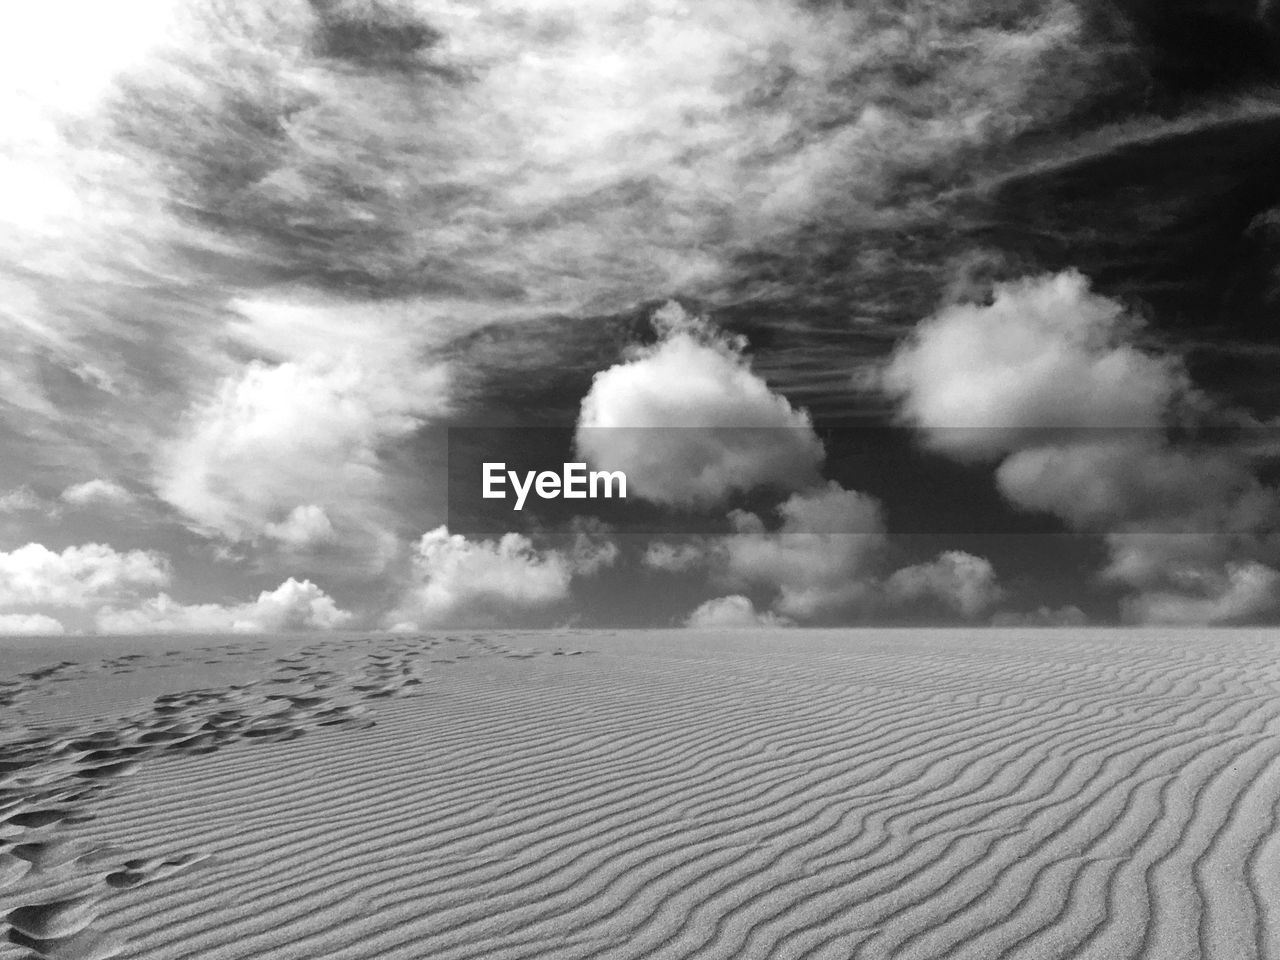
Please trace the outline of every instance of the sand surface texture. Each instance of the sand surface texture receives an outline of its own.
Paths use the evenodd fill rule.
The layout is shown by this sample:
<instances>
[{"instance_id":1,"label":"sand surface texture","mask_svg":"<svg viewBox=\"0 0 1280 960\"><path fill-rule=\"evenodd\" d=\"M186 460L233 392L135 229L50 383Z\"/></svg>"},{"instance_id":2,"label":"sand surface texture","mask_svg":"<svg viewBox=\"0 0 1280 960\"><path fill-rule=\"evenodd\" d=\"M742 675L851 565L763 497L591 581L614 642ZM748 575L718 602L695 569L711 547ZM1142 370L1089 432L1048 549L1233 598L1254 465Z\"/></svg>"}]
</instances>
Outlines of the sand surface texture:
<instances>
[{"instance_id":1,"label":"sand surface texture","mask_svg":"<svg viewBox=\"0 0 1280 960\"><path fill-rule=\"evenodd\" d=\"M1144 958L1280 959L1280 638L1263 632L1075 632L481 633L339 638L118 638L0 645L0 958L226 958L512 960L519 958Z\"/></svg>"}]
</instances>

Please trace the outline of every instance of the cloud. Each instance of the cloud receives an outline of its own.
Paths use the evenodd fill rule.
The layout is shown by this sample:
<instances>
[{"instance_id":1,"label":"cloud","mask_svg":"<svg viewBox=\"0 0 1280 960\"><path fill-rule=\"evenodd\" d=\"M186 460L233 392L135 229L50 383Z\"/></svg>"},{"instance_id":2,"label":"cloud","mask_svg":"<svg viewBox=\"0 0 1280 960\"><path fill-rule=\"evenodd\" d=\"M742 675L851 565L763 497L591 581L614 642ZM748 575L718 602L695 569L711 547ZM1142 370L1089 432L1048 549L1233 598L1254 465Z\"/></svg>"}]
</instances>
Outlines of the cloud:
<instances>
[{"instance_id":1,"label":"cloud","mask_svg":"<svg viewBox=\"0 0 1280 960\"><path fill-rule=\"evenodd\" d=\"M517 613L548 607L567 599L575 561L559 550L537 551L527 537L511 532L496 540L472 541L461 535L451 535L443 525L423 535L416 547L413 562L413 581L399 607L385 618L389 624L439 625L500 620Z\"/></svg>"},{"instance_id":2,"label":"cloud","mask_svg":"<svg viewBox=\"0 0 1280 960\"><path fill-rule=\"evenodd\" d=\"M170 579L169 561L155 552L136 550L120 553L106 545L93 543L68 547L58 554L38 543L30 543L11 552L0 552L0 607L25 606L43 604L73 607L82 607L148 589L167 585Z\"/></svg>"},{"instance_id":3,"label":"cloud","mask_svg":"<svg viewBox=\"0 0 1280 960\"><path fill-rule=\"evenodd\" d=\"M1187 530L1245 529L1258 524L1274 509L1274 494L1261 485L1237 450L1181 448L1168 445L1160 435L1134 435L1121 432L1119 437L1097 441L1035 447L1013 453L996 470L997 485L1008 500L1024 509L1052 512L1079 530L1104 530L1117 524L1143 524L1172 532Z\"/></svg>"},{"instance_id":4,"label":"cloud","mask_svg":"<svg viewBox=\"0 0 1280 960\"><path fill-rule=\"evenodd\" d=\"M405 438L445 406L446 373L439 365L400 362L380 368L355 354L334 358L314 354L304 361L271 364L253 360L241 371L225 378L211 397L191 411L179 436L165 453L157 479L157 492L204 530L231 540L252 540L264 535L298 546L302 539L329 535L324 526L343 532L345 544L377 560L381 557L386 482L379 454L388 443Z\"/></svg>"},{"instance_id":5,"label":"cloud","mask_svg":"<svg viewBox=\"0 0 1280 960\"><path fill-rule=\"evenodd\" d=\"M1256 622L1262 615L1273 614L1280 606L1280 572L1258 562L1239 563L1229 562L1221 567L1181 567L1174 576L1181 581L1181 590L1147 590L1126 600L1122 610L1126 619L1143 624L1188 625Z\"/></svg>"},{"instance_id":6,"label":"cloud","mask_svg":"<svg viewBox=\"0 0 1280 960\"><path fill-rule=\"evenodd\" d=\"M631 494L659 504L706 507L722 502L733 492L768 486L787 491L802 489L816 483L824 454L807 412L795 409L752 370L739 342L731 341L670 303L654 317L663 337L652 347L634 348L629 360L596 374L581 407L576 434L576 448L595 468L625 472Z\"/></svg>"},{"instance_id":7,"label":"cloud","mask_svg":"<svg viewBox=\"0 0 1280 960\"><path fill-rule=\"evenodd\" d=\"M875 603L874 566L886 542L884 521L878 500L861 493L844 489L833 480L823 487L793 495L776 509L783 523L776 531L768 531L761 517L745 511L734 511L730 517L735 533L722 538L716 573L727 582L766 584L778 591L772 608L781 615L804 620Z\"/></svg>"},{"instance_id":8,"label":"cloud","mask_svg":"<svg viewBox=\"0 0 1280 960\"><path fill-rule=\"evenodd\" d=\"M883 374L884 389L899 400L902 417L923 432L930 446L958 457L999 457L1039 441L1052 428L1131 428L1157 430L1166 425L1170 404L1190 386L1179 360L1143 350L1129 342L1139 328L1119 303L1090 292L1086 277L1069 271L996 286L991 304L958 304L946 307L919 325L895 351Z\"/></svg>"},{"instance_id":9,"label":"cloud","mask_svg":"<svg viewBox=\"0 0 1280 960\"><path fill-rule=\"evenodd\" d=\"M820 279L861 289L875 262L907 260L911 277L936 275L935 252L895 254L904 225L939 217L938 196L1027 132L1082 113L1092 89L1106 90L1115 51L1084 42L1085 16L1068 0L1031 0L994 16L988 0L963 0L922 17L914 4L890 10L854 4L723 0L428 4L387 0L144 2L114 13L59 2L1 40L0 118L0 323L7 331L0 371L1 454L50 492L95 475L166 500L199 535L226 541L261 569L320 543L360 577L397 555L397 532L433 527L434 478L423 477L420 427L436 418L482 348L453 342L446 378L441 345L480 323L591 317L681 293L718 304L771 296L823 303ZM734 489L726 471L741 459L744 481L800 491L815 450L787 404L775 410L794 436L748 452L725 440L697 497ZM701 340L683 347L694 370L715 373L755 403L727 345L715 368ZM103 85L123 66L130 68L98 111ZM691 450L676 449L666 461L689 467ZM529 353L558 356L550 336Z\"/></svg>"},{"instance_id":10,"label":"cloud","mask_svg":"<svg viewBox=\"0 0 1280 960\"><path fill-rule=\"evenodd\" d=\"M104 93L113 75L160 42L165 28L172 20L173 0L138 0L122 10L108 11L90 0L56 0L56 2L16 12L0 42L0 76L5 97L26 97L51 102L65 109L92 105ZM18 104L0 103L16 112Z\"/></svg>"},{"instance_id":11,"label":"cloud","mask_svg":"<svg viewBox=\"0 0 1280 960\"><path fill-rule=\"evenodd\" d=\"M251 633L335 629L349 622L353 615L339 608L325 592L308 580L289 578L273 591L263 591L255 601L232 605L212 604L183 604L162 593L131 608L104 607L95 616L95 626L99 633L127 634L176 632Z\"/></svg>"},{"instance_id":12,"label":"cloud","mask_svg":"<svg viewBox=\"0 0 1280 960\"><path fill-rule=\"evenodd\" d=\"M133 495L127 490L113 481L96 478L85 482L68 487L62 491L60 497L63 501L78 507L82 507L97 503L119 506L128 505L134 501Z\"/></svg>"},{"instance_id":13,"label":"cloud","mask_svg":"<svg viewBox=\"0 0 1280 960\"><path fill-rule=\"evenodd\" d=\"M265 535L290 547L302 548L330 541L335 537L334 527L323 509L313 504L296 506L281 523L267 523L263 529Z\"/></svg>"},{"instance_id":14,"label":"cloud","mask_svg":"<svg viewBox=\"0 0 1280 960\"><path fill-rule=\"evenodd\" d=\"M163 63L131 75L115 105L115 133L138 161L162 175L188 214L211 221L258 255L257 270L346 291L438 292L523 301L542 311L607 312L666 291L718 292L740 277L743 255L762 250L783 260L803 259L795 233L825 238L902 201L903 183L953 176L956 156L991 148L1066 115L1106 81L1117 50L1083 42L1086 20L1073 4L1034 0L992 25L988 2L958 3L922 22L916 10L866 10L850 5L712 0L681 9L664 0L592 4L482 2L460 6L387 3L232 3L195 18Z\"/></svg>"},{"instance_id":15,"label":"cloud","mask_svg":"<svg viewBox=\"0 0 1280 960\"><path fill-rule=\"evenodd\" d=\"M708 559L708 547L704 542L674 543L663 541L651 541L646 547L642 562L646 567L668 573L679 573L686 572L706 563Z\"/></svg>"},{"instance_id":16,"label":"cloud","mask_svg":"<svg viewBox=\"0 0 1280 960\"><path fill-rule=\"evenodd\" d=\"M0 494L0 514L5 514L41 511L46 509L48 505L28 487L23 486Z\"/></svg>"},{"instance_id":17,"label":"cloud","mask_svg":"<svg viewBox=\"0 0 1280 960\"><path fill-rule=\"evenodd\" d=\"M567 554L575 575L590 576L614 565L620 556L620 550L616 542L611 539L611 530L607 525L594 518L575 517L572 523L572 541Z\"/></svg>"},{"instance_id":18,"label":"cloud","mask_svg":"<svg viewBox=\"0 0 1280 960\"><path fill-rule=\"evenodd\" d=\"M1064 627L1083 626L1088 623L1088 616L1074 604L1055 608L1043 605L1032 611L1026 612L1002 611L992 616L991 624L997 627Z\"/></svg>"},{"instance_id":19,"label":"cloud","mask_svg":"<svg viewBox=\"0 0 1280 960\"><path fill-rule=\"evenodd\" d=\"M728 629L780 627L791 625L789 621L770 612L758 613L749 598L741 595L731 595L706 601L693 611L685 621L685 626L692 629Z\"/></svg>"},{"instance_id":20,"label":"cloud","mask_svg":"<svg viewBox=\"0 0 1280 960\"><path fill-rule=\"evenodd\" d=\"M967 618L974 618L998 602L1004 594L989 560L961 551L945 551L932 561L899 569L889 576L884 585L885 594L892 604L905 604L928 600L940 601L943 605Z\"/></svg>"},{"instance_id":21,"label":"cloud","mask_svg":"<svg viewBox=\"0 0 1280 960\"><path fill-rule=\"evenodd\" d=\"M0 635L61 635L65 633L65 629L62 623L52 617L41 614L0 614Z\"/></svg>"},{"instance_id":22,"label":"cloud","mask_svg":"<svg viewBox=\"0 0 1280 960\"><path fill-rule=\"evenodd\" d=\"M1214 622L1246 618L1268 607L1267 591L1274 588L1258 555L1274 551L1267 541L1280 513L1280 494L1260 480L1245 446L1212 446L1194 441L1197 428L1248 422L1249 418L1195 391L1181 359L1135 346L1141 327L1118 303L1091 293L1081 274L1072 271L997 286L991 305L947 306L925 322L895 351L884 372L884 387L899 399L903 416L921 430L928 444L958 459L996 458L996 482L1004 497L1018 508L1057 515L1072 530L1102 535L1112 555L1101 578L1136 591L1122 603L1128 616L1141 620ZM1175 425L1193 439L1172 440Z\"/></svg>"},{"instance_id":23,"label":"cloud","mask_svg":"<svg viewBox=\"0 0 1280 960\"><path fill-rule=\"evenodd\" d=\"M166 501L201 535L227 541L258 566L292 570L304 544L360 577L383 568L398 551L397 533L439 523L417 428L435 419L482 349L453 339L485 323L592 317L679 293L738 303L757 295L813 298L810 268L866 225L896 233L903 218L936 216L924 184L951 186L966 156L984 154L1066 114L1107 78L1073 3L1033 0L993 25L986 1L954 4L935 16L786 0L574 3L224 2L146 0L106 16L97 6L57 2L54 14L33 12L1 41L0 140L0 321L7 333L0 369L0 426L13 432L1 453L52 490L98 475ZM744 478L799 489L782 456L792 451L797 475L811 462L813 447L801 437L744 457ZM729 439L707 481L714 496L739 452ZM556 357L557 343L541 342L531 354ZM451 344L448 378L439 352ZM707 359L687 346L694 367Z\"/></svg>"}]
</instances>

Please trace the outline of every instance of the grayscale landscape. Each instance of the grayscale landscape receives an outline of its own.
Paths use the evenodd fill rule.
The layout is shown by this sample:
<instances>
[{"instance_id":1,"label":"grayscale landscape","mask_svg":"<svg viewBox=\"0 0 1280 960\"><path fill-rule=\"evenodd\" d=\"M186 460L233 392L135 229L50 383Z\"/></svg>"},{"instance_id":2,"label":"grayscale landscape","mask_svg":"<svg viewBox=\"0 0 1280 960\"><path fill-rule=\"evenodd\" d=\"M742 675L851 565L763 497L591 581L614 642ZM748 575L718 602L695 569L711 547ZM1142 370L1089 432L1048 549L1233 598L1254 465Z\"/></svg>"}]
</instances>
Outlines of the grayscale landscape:
<instances>
[{"instance_id":1,"label":"grayscale landscape","mask_svg":"<svg viewBox=\"0 0 1280 960\"><path fill-rule=\"evenodd\" d=\"M0 960L534 960L1280 960L1280 7L1268 0L38 0L0 11Z\"/></svg>"},{"instance_id":2,"label":"grayscale landscape","mask_svg":"<svg viewBox=\"0 0 1280 960\"><path fill-rule=\"evenodd\" d=\"M1 895L14 931L0 957L273 958L958 958L1273 957L1280 946L1277 805L1280 800L1279 662L1274 634L1257 631L1071 631L927 630L806 631L783 642L769 632L591 631L224 640L114 638L73 644L56 666L28 641L3 648L24 669L0 688L10 707L0 733Z\"/></svg>"}]
</instances>

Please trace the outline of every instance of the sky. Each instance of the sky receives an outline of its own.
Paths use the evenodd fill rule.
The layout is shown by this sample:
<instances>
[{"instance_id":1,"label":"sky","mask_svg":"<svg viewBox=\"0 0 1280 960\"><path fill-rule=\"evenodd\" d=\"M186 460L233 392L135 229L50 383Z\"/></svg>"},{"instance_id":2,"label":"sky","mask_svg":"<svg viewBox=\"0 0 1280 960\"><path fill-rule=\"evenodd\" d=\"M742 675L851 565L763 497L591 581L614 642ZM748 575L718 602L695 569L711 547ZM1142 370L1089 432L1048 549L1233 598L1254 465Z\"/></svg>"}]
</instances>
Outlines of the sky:
<instances>
[{"instance_id":1,"label":"sky","mask_svg":"<svg viewBox=\"0 0 1280 960\"><path fill-rule=\"evenodd\" d=\"M6 14L0 57L0 632L24 634L422 629L499 626L779 628L842 625L1257 625L1280 621L1276 312L1280 295L1280 16L1267 4L1109 0L598 0L121 0L54 0ZM558 471L564 461L627 474L627 502L532 500L520 511L478 497L483 461Z\"/></svg>"}]
</instances>

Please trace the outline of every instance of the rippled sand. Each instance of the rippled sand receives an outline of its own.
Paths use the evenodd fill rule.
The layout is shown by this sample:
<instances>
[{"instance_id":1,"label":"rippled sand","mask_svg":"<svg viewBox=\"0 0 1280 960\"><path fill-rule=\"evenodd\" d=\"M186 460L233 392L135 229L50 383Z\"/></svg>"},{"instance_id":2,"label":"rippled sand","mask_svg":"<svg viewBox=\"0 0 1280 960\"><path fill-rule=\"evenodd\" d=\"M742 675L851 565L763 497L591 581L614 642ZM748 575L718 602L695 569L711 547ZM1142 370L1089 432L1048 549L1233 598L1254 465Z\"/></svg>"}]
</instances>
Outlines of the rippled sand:
<instances>
[{"instance_id":1,"label":"rippled sand","mask_svg":"<svg viewBox=\"0 0 1280 960\"><path fill-rule=\"evenodd\" d=\"M505 958L1224 958L1280 957L1280 656L1275 632L1070 631L465 634L368 638L118 639L49 643L5 641L0 654L0 904L9 924L0 958Z\"/></svg>"}]
</instances>

